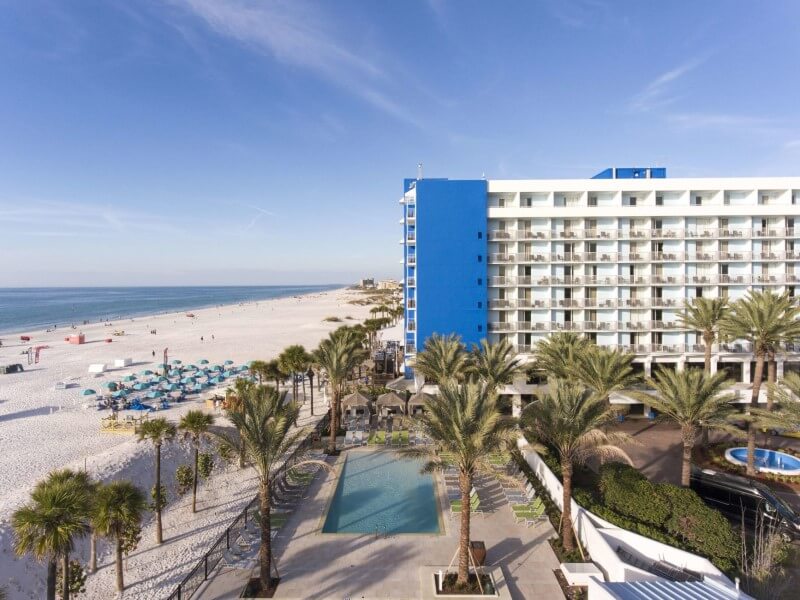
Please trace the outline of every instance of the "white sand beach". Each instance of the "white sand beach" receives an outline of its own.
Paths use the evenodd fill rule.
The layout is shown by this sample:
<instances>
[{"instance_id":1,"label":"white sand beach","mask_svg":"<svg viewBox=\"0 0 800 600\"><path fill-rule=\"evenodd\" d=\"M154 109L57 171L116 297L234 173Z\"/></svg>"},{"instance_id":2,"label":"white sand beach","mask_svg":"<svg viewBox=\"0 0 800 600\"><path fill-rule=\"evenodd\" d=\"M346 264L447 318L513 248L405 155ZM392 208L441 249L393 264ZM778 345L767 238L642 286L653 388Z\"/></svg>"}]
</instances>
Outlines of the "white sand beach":
<instances>
[{"instance_id":1,"label":"white sand beach","mask_svg":"<svg viewBox=\"0 0 800 600\"><path fill-rule=\"evenodd\" d=\"M333 328L368 318L368 307L347 303L360 295L342 289L295 297L195 310L193 319L182 313L133 318L108 325L94 324L82 328L87 344L68 345L63 338L73 331L66 329L33 333L31 342L19 342L19 336L5 335L0 352L0 364L23 363L26 372L0 376L0 580L11 600L43 597L45 568L28 557L18 559L14 557L9 519L14 510L25 502L32 486L54 468L86 468L99 479L129 478L148 492L152 484L152 450L147 444L137 443L132 435L100 433L100 419L109 412L81 408L86 399L79 395L85 387L99 390L100 383L158 366L164 348L169 348L169 357L192 363L206 357L212 364L231 358L237 365L255 359L272 359L286 346L297 343L311 349ZM156 551L152 549L152 527L145 527L142 544L128 560L127 582L130 586L125 598L162 598L187 573L198 557L256 492L253 475L234 468L221 469L202 487L199 514L193 517L184 497L165 512L165 537L170 541ZM87 598L114 597L110 548L101 544L100 571L89 578ZM175 443L164 450L164 481L172 484L175 467L188 461L188 448ZM134 365L95 377L86 371L91 363L112 365L118 358L131 358ZM163 415L176 421L186 411L199 406L191 400L166 410ZM27 357L19 354L30 346L46 345L38 364L27 366ZM55 383L65 380L75 384L67 390L57 390ZM325 322L328 316L338 316L343 322ZM125 336L111 336L115 330L125 330ZM82 544L78 549L83 561L86 557ZM324 411L320 398L316 412ZM306 410L303 423L310 423Z\"/></svg>"}]
</instances>

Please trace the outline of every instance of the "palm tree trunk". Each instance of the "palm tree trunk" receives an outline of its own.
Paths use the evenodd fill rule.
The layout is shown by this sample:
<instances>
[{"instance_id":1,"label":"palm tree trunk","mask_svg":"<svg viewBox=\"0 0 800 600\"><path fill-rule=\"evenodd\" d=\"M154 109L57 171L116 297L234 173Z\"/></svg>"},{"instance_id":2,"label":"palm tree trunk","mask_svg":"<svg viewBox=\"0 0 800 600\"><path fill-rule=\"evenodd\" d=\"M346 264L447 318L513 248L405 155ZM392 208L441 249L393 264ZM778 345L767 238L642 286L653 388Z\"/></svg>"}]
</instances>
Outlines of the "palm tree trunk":
<instances>
[{"instance_id":1,"label":"palm tree trunk","mask_svg":"<svg viewBox=\"0 0 800 600\"><path fill-rule=\"evenodd\" d=\"M681 485L684 487L690 487L691 465L692 451L694 446L695 438L695 433L693 427L686 427L682 433L683 449L681 480Z\"/></svg>"},{"instance_id":2,"label":"palm tree trunk","mask_svg":"<svg viewBox=\"0 0 800 600\"><path fill-rule=\"evenodd\" d=\"M156 448L155 481L156 527L156 544L162 544L163 540L161 505L162 501L161 494L160 478L161 470L161 445L157 443Z\"/></svg>"},{"instance_id":3,"label":"palm tree trunk","mask_svg":"<svg viewBox=\"0 0 800 600\"><path fill-rule=\"evenodd\" d=\"M310 402L310 410L311 416L314 416L314 391L313 376L310 376L309 379Z\"/></svg>"},{"instance_id":4,"label":"palm tree trunk","mask_svg":"<svg viewBox=\"0 0 800 600\"><path fill-rule=\"evenodd\" d=\"M195 445L194 454L194 462L193 485L192 512L196 514L196 498L197 494L198 474L199 448Z\"/></svg>"},{"instance_id":5,"label":"palm tree trunk","mask_svg":"<svg viewBox=\"0 0 800 600\"><path fill-rule=\"evenodd\" d=\"M331 404L329 428L330 428L329 447L328 445L329 454L334 454L336 451L336 439L338 431L338 411L339 413L338 405L339 403L338 392L332 389L332 394L333 396Z\"/></svg>"},{"instance_id":6,"label":"palm tree trunk","mask_svg":"<svg viewBox=\"0 0 800 600\"><path fill-rule=\"evenodd\" d=\"M123 561L123 555L122 542L118 534L116 537L116 547L115 551L116 557L115 563L116 575L116 588L119 593L123 592L124 588Z\"/></svg>"},{"instance_id":7,"label":"palm tree trunk","mask_svg":"<svg viewBox=\"0 0 800 600\"><path fill-rule=\"evenodd\" d=\"M239 468L242 469L245 467L245 450L246 450L242 435L240 430L239 434L240 438L239 445L240 443L239 452Z\"/></svg>"},{"instance_id":8,"label":"palm tree trunk","mask_svg":"<svg viewBox=\"0 0 800 600\"><path fill-rule=\"evenodd\" d=\"M261 541L259 553L260 567L259 577L262 591L269 589L271 582L271 530L270 497L270 486L263 482L260 487L259 499L260 501L260 524Z\"/></svg>"},{"instance_id":9,"label":"palm tree trunk","mask_svg":"<svg viewBox=\"0 0 800 600\"><path fill-rule=\"evenodd\" d=\"M574 548L572 528L571 503L572 477L572 466L571 462L562 460L563 498L562 496L563 503L561 525L561 530L562 544L565 552L572 552Z\"/></svg>"},{"instance_id":10,"label":"palm tree trunk","mask_svg":"<svg viewBox=\"0 0 800 600\"><path fill-rule=\"evenodd\" d=\"M90 533L90 550L89 565L88 567L89 573L95 573L97 569L97 536L96 532L93 527Z\"/></svg>"},{"instance_id":11,"label":"palm tree trunk","mask_svg":"<svg viewBox=\"0 0 800 600\"><path fill-rule=\"evenodd\" d=\"M711 375L711 364L712 346L715 336L713 332L706 332L703 334L704 346L704 371L706 375ZM702 430L702 435L701 442L702 446L707 447L709 443L709 429L703 425Z\"/></svg>"},{"instance_id":12,"label":"palm tree trunk","mask_svg":"<svg viewBox=\"0 0 800 600\"><path fill-rule=\"evenodd\" d=\"M756 475L755 466L756 428L756 424L751 420L748 424L747 437L747 459L746 474L751 475ZM763 351L756 352L756 364L751 399L751 407L757 408L764 368L765 356Z\"/></svg>"},{"instance_id":13,"label":"palm tree trunk","mask_svg":"<svg viewBox=\"0 0 800 600\"><path fill-rule=\"evenodd\" d=\"M469 558L470 544L470 520L472 477L468 474L461 471L460 476L461 498L461 512L460 527L459 550L459 557L457 585L465 585L468 583L470 562Z\"/></svg>"},{"instance_id":14,"label":"palm tree trunk","mask_svg":"<svg viewBox=\"0 0 800 600\"><path fill-rule=\"evenodd\" d=\"M47 569L46 588L46 594L47 600L55 600L56 596L56 586L57 564L56 559L54 558L48 561Z\"/></svg>"},{"instance_id":15,"label":"palm tree trunk","mask_svg":"<svg viewBox=\"0 0 800 600\"><path fill-rule=\"evenodd\" d=\"M62 566L62 600L69 600L70 596L69 557L69 552L64 552L61 558Z\"/></svg>"},{"instance_id":16,"label":"palm tree trunk","mask_svg":"<svg viewBox=\"0 0 800 600\"><path fill-rule=\"evenodd\" d=\"M773 391L776 381L777 367L777 363L773 355L771 355L767 363L767 377L768 381L767 396L767 410L773 410L773 406L774 396Z\"/></svg>"}]
</instances>

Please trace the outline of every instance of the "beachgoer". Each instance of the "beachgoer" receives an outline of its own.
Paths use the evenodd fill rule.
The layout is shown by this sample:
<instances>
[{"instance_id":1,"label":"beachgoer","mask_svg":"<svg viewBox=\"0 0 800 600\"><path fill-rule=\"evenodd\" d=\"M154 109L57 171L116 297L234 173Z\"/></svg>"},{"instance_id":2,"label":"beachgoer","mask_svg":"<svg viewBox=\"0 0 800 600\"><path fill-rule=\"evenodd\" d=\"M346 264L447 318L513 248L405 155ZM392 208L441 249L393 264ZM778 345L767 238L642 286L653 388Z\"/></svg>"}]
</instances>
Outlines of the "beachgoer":
<instances>
[{"instance_id":1,"label":"beachgoer","mask_svg":"<svg viewBox=\"0 0 800 600\"><path fill-rule=\"evenodd\" d=\"M213 333L212 336L212 342L215 338L214 334Z\"/></svg>"},{"instance_id":2,"label":"beachgoer","mask_svg":"<svg viewBox=\"0 0 800 600\"><path fill-rule=\"evenodd\" d=\"M153 349L152 353L152 357L155 357L155 352Z\"/></svg>"},{"instance_id":3,"label":"beachgoer","mask_svg":"<svg viewBox=\"0 0 800 600\"><path fill-rule=\"evenodd\" d=\"M200 337L202 343L204 340L203 336Z\"/></svg>"}]
</instances>

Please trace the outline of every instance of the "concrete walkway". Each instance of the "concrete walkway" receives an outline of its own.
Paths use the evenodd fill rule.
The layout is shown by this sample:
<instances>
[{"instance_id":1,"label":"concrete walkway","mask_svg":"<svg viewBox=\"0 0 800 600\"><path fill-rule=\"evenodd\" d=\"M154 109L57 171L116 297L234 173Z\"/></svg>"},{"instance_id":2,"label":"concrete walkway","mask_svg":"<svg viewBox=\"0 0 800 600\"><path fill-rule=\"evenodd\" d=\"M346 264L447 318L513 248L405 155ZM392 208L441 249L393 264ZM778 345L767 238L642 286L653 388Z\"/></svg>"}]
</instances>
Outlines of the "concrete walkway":
<instances>
[{"instance_id":1,"label":"concrete walkway","mask_svg":"<svg viewBox=\"0 0 800 600\"><path fill-rule=\"evenodd\" d=\"M398 535L387 538L372 535L320 534L326 507L337 483L335 474L319 475L310 488L308 496L275 538L274 547L281 579L276 598L287 600L306 598L322 599L422 599L418 569L428 565L447 565L451 560L458 543L459 521L448 517L446 497L440 494L445 533L441 535ZM547 540L556 534L547 520L529 528L516 524L498 484L494 482L480 487L481 505L489 509L488 515L473 515L471 539L484 541L488 550L487 564L501 566L506 579L508 592L512 598L559 599L563 596L553 572L559 564ZM252 570L222 567L197 597L205 600L237 598Z\"/></svg>"}]
</instances>

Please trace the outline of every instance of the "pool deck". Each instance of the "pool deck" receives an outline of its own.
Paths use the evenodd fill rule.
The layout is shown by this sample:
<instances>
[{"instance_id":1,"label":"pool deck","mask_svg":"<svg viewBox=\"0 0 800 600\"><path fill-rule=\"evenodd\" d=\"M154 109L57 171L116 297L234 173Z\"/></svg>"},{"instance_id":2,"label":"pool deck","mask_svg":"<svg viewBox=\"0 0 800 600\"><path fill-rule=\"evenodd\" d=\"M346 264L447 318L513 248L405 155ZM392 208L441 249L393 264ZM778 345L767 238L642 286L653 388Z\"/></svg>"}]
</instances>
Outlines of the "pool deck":
<instances>
[{"instance_id":1,"label":"pool deck","mask_svg":"<svg viewBox=\"0 0 800 600\"><path fill-rule=\"evenodd\" d=\"M444 506L445 499L440 498L444 512L445 534L403 534L387 538L361 534L320 534L325 510L337 483L333 473L318 476L309 489L308 496L291 516L274 540L273 550L277 558L281 580L275 598L286 600L303 599L423 599L419 576L420 566L449 564L458 545L459 518L451 518ZM482 504L489 511L484 515L472 515L471 540L482 540L487 546L487 564L501 566L511 598L551 600L562 599L563 595L553 572L559 564L547 540L556 534L547 519L529 528L516 523L497 483L478 488ZM256 569L224 567L220 568L195 597L203 600L236 598L247 580Z\"/></svg>"}]
</instances>

